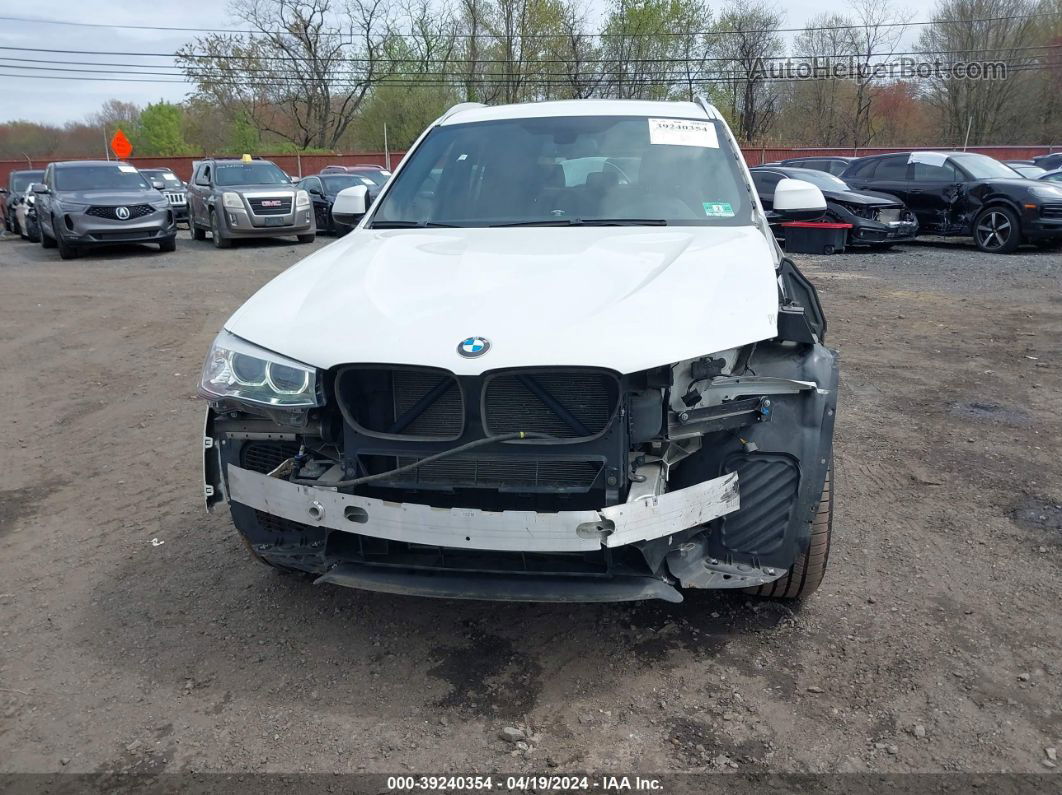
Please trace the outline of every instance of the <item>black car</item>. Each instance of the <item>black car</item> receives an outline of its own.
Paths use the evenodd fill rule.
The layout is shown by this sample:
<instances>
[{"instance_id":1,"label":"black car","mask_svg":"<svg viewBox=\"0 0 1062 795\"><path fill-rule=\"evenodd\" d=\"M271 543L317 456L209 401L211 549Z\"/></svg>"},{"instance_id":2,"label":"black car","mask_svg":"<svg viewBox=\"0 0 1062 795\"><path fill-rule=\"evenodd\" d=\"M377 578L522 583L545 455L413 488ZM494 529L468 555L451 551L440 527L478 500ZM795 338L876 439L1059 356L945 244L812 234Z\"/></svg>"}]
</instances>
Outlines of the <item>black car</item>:
<instances>
[{"instance_id":1,"label":"black car","mask_svg":"<svg viewBox=\"0 0 1062 795\"><path fill-rule=\"evenodd\" d=\"M170 168L146 168L139 171L153 182L157 180L163 183L161 190L169 202L174 214L175 219L179 222L187 222L188 218L187 186Z\"/></svg>"},{"instance_id":2,"label":"black car","mask_svg":"<svg viewBox=\"0 0 1062 795\"><path fill-rule=\"evenodd\" d=\"M1032 159L1034 164L1048 171L1054 170L1062 168L1062 152L1056 152L1045 155L1037 156Z\"/></svg>"},{"instance_id":3,"label":"black car","mask_svg":"<svg viewBox=\"0 0 1062 795\"><path fill-rule=\"evenodd\" d=\"M766 211L772 209L775 188L782 178L805 180L819 187L827 203L827 210L822 221L852 224L847 233L846 246L868 246L885 249L895 243L912 239L918 234L918 224L914 216L903 204L890 195L852 190L842 179L818 170L775 166L750 169L761 203ZM782 238L783 228L773 225L776 236Z\"/></svg>"},{"instance_id":4,"label":"black car","mask_svg":"<svg viewBox=\"0 0 1062 795\"><path fill-rule=\"evenodd\" d=\"M1037 179L1047 171L1043 168L1037 166L1030 161L1020 161L1008 160L1010 161L1002 161L1021 176L1030 179Z\"/></svg>"},{"instance_id":5,"label":"black car","mask_svg":"<svg viewBox=\"0 0 1062 795\"><path fill-rule=\"evenodd\" d=\"M346 173L326 173L305 177L299 183L299 187L308 192L312 201L318 230L340 235L350 231L353 227L336 221L332 216L332 206L339 191L351 187L363 185L368 189L367 206L371 205L391 174L385 170L367 167L349 167Z\"/></svg>"},{"instance_id":6,"label":"black car","mask_svg":"<svg viewBox=\"0 0 1062 795\"><path fill-rule=\"evenodd\" d=\"M895 196L906 204L917 217L922 234L971 237L983 252L1012 253L1024 241L1051 248L1062 240L1062 189L1039 181L1021 178L1012 168L986 155L964 152L905 152L865 157L852 163L841 177L856 190L871 190Z\"/></svg>"},{"instance_id":7,"label":"black car","mask_svg":"<svg viewBox=\"0 0 1062 795\"><path fill-rule=\"evenodd\" d=\"M845 170L854 158L843 156L810 156L808 157L791 158L780 161L782 166L817 170L838 176Z\"/></svg>"},{"instance_id":8,"label":"black car","mask_svg":"<svg viewBox=\"0 0 1062 795\"><path fill-rule=\"evenodd\" d=\"M38 182L43 178L44 170L16 170L9 173L7 187L0 187L0 212L3 218L3 228L10 232L19 232L19 227L16 217L17 206L25 199L25 193L31 184Z\"/></svg>"}]
</instances>

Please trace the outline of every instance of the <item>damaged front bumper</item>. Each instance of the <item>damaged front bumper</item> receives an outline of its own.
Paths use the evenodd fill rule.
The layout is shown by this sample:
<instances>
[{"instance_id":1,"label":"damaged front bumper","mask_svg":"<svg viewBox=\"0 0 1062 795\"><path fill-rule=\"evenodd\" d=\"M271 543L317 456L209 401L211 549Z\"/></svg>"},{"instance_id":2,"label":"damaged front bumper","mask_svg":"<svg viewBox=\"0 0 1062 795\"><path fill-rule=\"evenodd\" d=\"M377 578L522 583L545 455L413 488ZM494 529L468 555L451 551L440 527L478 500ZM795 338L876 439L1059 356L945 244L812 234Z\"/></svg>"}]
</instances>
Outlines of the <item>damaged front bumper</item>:
<instances>
[{"instance_id":1,"label":"damaged front bumper","mask_svg":"<svg viewBox=\"0 0 1062 795\"><path fill-rule=\"evenodd\" d=\"M271 564L317 575L317 581L391 593L457 598L528 601L622 601L642 599L682 600L682 589L753 587L780 579L807 545L810 525L831 457L837 374L835 355L819 344L798 353L790 347L759 355L757 372L775 374L722 379L704 392L703 407L671 413L665 434L679 443L701 447L677 466L666 458L635 461L625 500L602 508L579 510L488 510L460 507L436 507L407 500L348 493L326 485L301 485L246 466L241 445L288 445L280 455L290 456L304 434L263 420L235 422L208 409L204 438L204 485L208 507L227 500L235 525L255 555Z\"/></svg>"}]
</instances>

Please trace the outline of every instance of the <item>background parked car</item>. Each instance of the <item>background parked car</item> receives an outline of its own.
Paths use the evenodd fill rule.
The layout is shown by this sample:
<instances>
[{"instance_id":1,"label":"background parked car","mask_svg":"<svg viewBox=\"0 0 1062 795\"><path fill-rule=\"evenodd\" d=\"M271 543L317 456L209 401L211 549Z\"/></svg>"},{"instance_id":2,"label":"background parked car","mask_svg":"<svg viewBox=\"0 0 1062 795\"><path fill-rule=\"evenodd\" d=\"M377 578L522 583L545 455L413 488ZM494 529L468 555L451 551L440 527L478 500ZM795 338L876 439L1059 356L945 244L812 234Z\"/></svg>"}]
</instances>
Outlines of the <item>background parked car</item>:
<instances>
[{"instance_id":1,"label":"background parked car","mask_svg":"<svg viewBox=\"0 0 1062 795\"><path fill-rule=\"evenodd\" d=\"M822 156L818 157L803 157L786 159L781 161L780 166L795 167L821 171L838 176L843 172L854 158L843 156Z\"/></svg>"},{"instance_id":2,"label":"background parked car","mask_svg":"<svg viewBox=\"0 0 1062 795\"><path fill-rule=\"evenodd\" d=\"M148 177L150 182L157 180L163 182L161 190L166 197L170 204L177 222L186 222L188 218L187 195L187 185L169 168L152 168L150 169L140 169L141 173Z\"/></svg>"},{"instance_id":3,"label":"background parked car","mask_svg":"<svg viewBox=\"0 0 1062 795\"><path fill-rule=\"evenodd\" d=\"M1062 152L1056 152L1050 154L1038 156L1033 158L1033 163L1038 166L1047 170L1054 170L1062 168Z\"/></svg>"},{"instance_id":4,"label":"background parked car","mask_svg":"<svg viewBox=\"0 0 1062 795\"><path fill-rule=\"evenodd\" d=\"M1052 247L1062 240L1062 188L1019 177L1012 168L988 156L965 152L904 152L862 158L852 163L842 176L852 188L890 194L904 202L917 217L922 234L972 237L980 250L1001 253L1013 252L1022 242L1031 242L1043 247Z\"/></svg>"},{"instance_id":5,"label":"background parked car","mask_svg":"<svg viewBox=\"0 0 1062 795\"><path fill-rule=\"evenodd\" d=\"M176 227L173 213L166 198L133 166L116 161L72 161L48 164L41 184L35 184L37 218L40 226L41 243L44 248L57 247L63 260L77 257L83 248L120 243L157 243L162 251L174 251L176 247Z\"/></svg>"},{"instance_id":6,"label":"background parked car","mask_svg":"<svg viewBox=\"0 0 1062 795\"><path fill-rule=\"evenodd\" d=\"M333 173L314 175L303 178L298 185L309 193L314 208L317 230L341 235L351 230L354 226L337 222L332 216L332 207L339 190L364 184L368 188L367 207L374 201L386 181L386 176L381 183L370 176L359 173Z\"/></svg>"},{"instance_id":7,"label":"background parked car","mask_svg":"<svg viewBox=\"0 0 1062 795\"><path fill-rule=\"evenodd\" d=\"M1043 173L1037 178L1039 181L1056 182L1062 182L1062 168L1061 168Z\"/></svg>"},{"instance_id":8,"label":"background parked car","mask_svg":"<svg viewBox=\"0 0 1062 795\"><path fill-rule=\"evenodd\" d=\"M1007 165L1024 178L1033 179L1037 179L1047 171L1029 161L1002 161Z\"/></svg>"},{"instance_id":9,"label":"background parked car","mask_svg":"<svg viewBox=\"0 0 1062 795\"><path fill-rule=\"evenodd\" d=\"M35 205L36 198L30 187L26 189L16 207L16 229L22 238L34 242L39 242L40 238Z\"/></svg>"},{"instance_id":10,"label":"background parked car","mask_svg":"<svg viewBox=\"0 0 1062 795\"><path fill-rule=\"evenodd\" d=\"M0 215L2 215L4 227L8 232L17 232L18 228L15 215L16 209L30 186L43 178L44 170L18 170L10 172L6 188L0 188Z\"/></svg>"},{"instance_id":11,"label":"background parked car","mask_svg":"<svg viewBox=\"0 0 1062 795\"><path fill-rule=\"evenodd\" d=\"M286 174L272 162L246 156L242 158L216 158L195 162L192 182L188 186L189 225L193 239L204 240L208 229L217 248L230 248L234 239L240 237L267 237L296 236L300 243L310 243L316 238L313 212L308 194L294 185Z\"/></svg>"},{"instance_id":12,"label":"background parked car","mask_svg":"<svg viewBox=\"0 0 1062 795\"><path fill-rule=\"evenodd\" d=\"M841 179L825 172L812 169L778 166L754 168L750 170L762 204L767 211L773 208L774 189L782 178L805 180L820 188L827 203L827 210L822 220L826 222L839 222L853 225L847 232L846 246L870 246L884 249L895 243L913 239L918 233L918 224L913 214L893 196L878 193L854 191ZM776 237L784 238L784 228L772 224Z\"/></svg>"}]
</instances>

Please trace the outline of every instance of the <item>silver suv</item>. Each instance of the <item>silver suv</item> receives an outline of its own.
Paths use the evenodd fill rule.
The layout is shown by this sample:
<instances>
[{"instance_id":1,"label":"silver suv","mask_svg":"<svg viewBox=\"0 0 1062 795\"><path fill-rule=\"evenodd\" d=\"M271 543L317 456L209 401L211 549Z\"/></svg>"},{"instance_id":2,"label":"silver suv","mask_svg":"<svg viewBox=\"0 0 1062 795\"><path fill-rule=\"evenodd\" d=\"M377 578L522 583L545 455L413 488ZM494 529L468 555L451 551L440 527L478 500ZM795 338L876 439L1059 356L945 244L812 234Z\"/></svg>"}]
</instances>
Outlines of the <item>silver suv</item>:
<instances>
[{"instance_id":1,"label":"silver suv","mask_svg":"<svg viewBox=\"0 0 1062 795\"><path fill-rule=\"evenodd\" d=\"M313 242L316 233L312 206L307 192L295 187L287 175L272 162L246 157L239 159L210 159L196 162L188 189L189 226L194 240L204 240L209 230L217 248L229 248L236 237L264 237L297 236L299 243Z\"/></svg>"},{"instance_id":2,"label":"silver suv","mask_svg":"<svg viewBox=\"0 0 1062 795\"><path fill-rule=\"evenodd\" d=\"M157 243L162 251L174 251L176 247L176 228L174 215L166 198L134 167L125 163L109 161L70 161L49 164L45 170L44 182L33 185L42 246L46 248L57 247L62 259L76 258L84 248L125 243Z\"/></svg>"}]
</instances>

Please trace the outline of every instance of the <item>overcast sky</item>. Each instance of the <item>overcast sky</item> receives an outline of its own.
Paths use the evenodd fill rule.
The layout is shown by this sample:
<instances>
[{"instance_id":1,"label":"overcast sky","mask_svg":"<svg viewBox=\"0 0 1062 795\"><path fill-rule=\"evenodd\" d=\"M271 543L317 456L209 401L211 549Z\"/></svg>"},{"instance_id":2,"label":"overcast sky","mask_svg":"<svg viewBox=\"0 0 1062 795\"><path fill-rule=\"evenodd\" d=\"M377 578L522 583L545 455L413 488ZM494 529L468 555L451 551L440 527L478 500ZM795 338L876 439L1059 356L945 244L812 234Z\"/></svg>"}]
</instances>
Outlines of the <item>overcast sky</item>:
<instances>
[{"instance_id":1,"label":"overcast sky","mask_svg":"<svg viewBox=\"0 0 1062 795\"><path fill-rule=\"evenodd\" d=\"M16 58L145 64L173 70L171 59L150 57L62 55L0 49L0 121L18 119L54 123L83 119L111 97L143 105L161 99L180 101L190 89L186 84L163 84L12 77ZM46 4L0 2L0 15L91 23L206 28L222 30L241 26L227 14L224 0L184 0L179 3L168 0L149 4L141 0L53 0ZM102 27L96 28L0 20L0 46L13 47L158 53L172 54L178 47L200 34L194 32L133 30ZM799 27L825 8L821 0L789 0L778 4L786 10L785 27ZM844 3L829 6L829 10L844 13ZM595 0L591 5L604 8L607 0ZM914 13L907 18L912 22L922 15ZM43 67L55 64L37 63L28 65ZM71 68L92 69L91 65ZM712 2L713 11L721 4Z\"/></svg>"}]
</instances>

